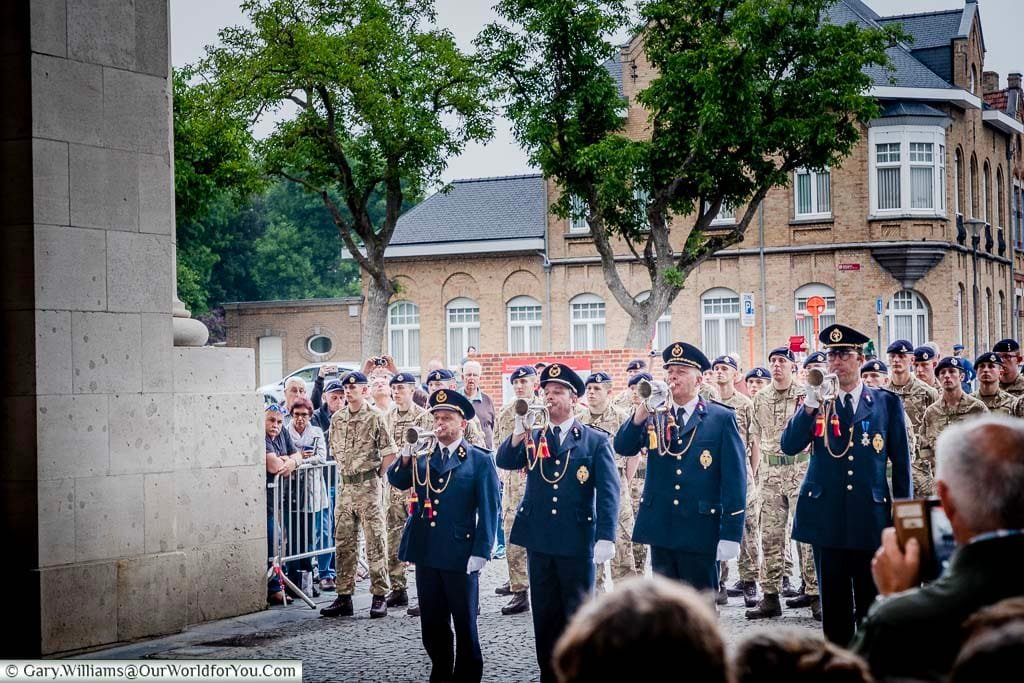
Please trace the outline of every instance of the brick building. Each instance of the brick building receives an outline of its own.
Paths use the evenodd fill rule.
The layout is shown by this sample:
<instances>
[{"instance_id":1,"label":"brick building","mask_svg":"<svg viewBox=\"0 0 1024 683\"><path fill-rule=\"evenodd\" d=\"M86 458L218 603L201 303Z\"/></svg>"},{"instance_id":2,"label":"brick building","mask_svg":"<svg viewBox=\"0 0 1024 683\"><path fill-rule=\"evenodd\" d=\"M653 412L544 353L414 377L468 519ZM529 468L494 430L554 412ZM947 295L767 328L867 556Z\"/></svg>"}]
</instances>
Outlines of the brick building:
<instances>
[{"instance_id":1,"label":"brick building","mask_svg":"<svg viewBox=\"0 0 1024 683\"><path fill-rule=\"evenodd\" d=\"M820 294L829 304L821 324L838 319L869 333L883 346L896 337L939 341L945 353L958 341L974 353L974 333L982 350L1004 336L1019 336L1024 280L1022 122L1024 109L1019 72L1011 74L1001 90L998 75L984 70L984 36L977 2L939 13L882 17L858 0L840 0L831 10L833 22L902 26L914 42L889 49L895 70L871 72L882 113L863 130L863 139L841 166L824 173L796 172L789 186L770 193L742 243L713 256L690 275L683 290L651 333L657 348L676 338L698 343L710 355L738 351L748 366L761 362L766 351L798 333L811 338L812 321L802 313L807 297ZM448 191L431 196L401 217L388 250L388 270L401 286L390 305L386 346L403 369L419 372L432 357L457 366L470 344L483 353L525 353L622 348L630 320L607 290L586 220L561 220L547 211L558 189L538 175L456 180ZM624 125L629 136L642 137L647 116L635 98L653 76L639 37L622 47L619 57L606 65L628 103ZM627 287L641 297L649 283L644 270L620 244L620 271ZM742 293L754 294L754 327L741 326L740 302ZM729 226L740 209L722 213L711 228ZM236 340L229 329L229 344L258 347L258 335ZM305 323L289 344L301 344L310 325ZM686 233L672 235L678 248Z\"/></svg>"}]
</instances>

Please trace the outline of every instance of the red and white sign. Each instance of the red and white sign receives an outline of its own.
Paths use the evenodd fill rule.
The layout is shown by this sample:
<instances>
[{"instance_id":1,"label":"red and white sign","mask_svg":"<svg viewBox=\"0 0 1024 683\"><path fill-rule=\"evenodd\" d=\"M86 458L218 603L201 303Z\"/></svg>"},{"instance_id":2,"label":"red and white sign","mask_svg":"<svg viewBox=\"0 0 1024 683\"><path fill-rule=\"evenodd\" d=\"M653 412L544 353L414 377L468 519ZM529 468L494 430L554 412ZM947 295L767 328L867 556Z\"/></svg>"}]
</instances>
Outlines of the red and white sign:
<instances>
[{"instance_id":1,"label":"red and white sign","mask_svg":"<svg viewBox=\"0 0 1024 683\"><path fill-rule=\"evenodd\" d=\"M838 266L838 270L842 272L855 271L861 271L861 263L840 263Z\"/></svg>"}]
</instances>

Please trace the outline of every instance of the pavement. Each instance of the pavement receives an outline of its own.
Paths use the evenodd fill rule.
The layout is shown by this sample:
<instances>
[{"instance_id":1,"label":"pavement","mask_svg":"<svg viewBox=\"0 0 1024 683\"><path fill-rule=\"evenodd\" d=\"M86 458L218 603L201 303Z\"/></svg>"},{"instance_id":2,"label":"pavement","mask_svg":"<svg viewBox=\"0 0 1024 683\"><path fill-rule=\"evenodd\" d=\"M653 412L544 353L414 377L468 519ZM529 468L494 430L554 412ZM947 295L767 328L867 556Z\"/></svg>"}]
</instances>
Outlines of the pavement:
<instances>
[{"instance_id":1,"label":"pavement","mask_svg":"<svg viewBox=\"0 0 1024 683\"><path fill-rule=\"evenodd\" d=\"M197 625L179 634L111 647L79 656L91 659L295 659L302 660L304 682L362 681L371 682L427 681L430 663L421 645L419 618L407 616L404 608L391 608L386 618L371 620L369 616L370 599L367 579L357 583L354 617L327 619L297 599L292 605L274 607L258 613ZM499 610L509 599L495 594L493 590L508 578L505 561L490 561L481 574L479 631L484 662L484 681L502 682L539 681L530 612L506 617ZM753 631L786 625L820 632L820 625L811 618L809 609L785 609L782 618L755 622L745 620L742 598L731 598L729 604L719 608L722 630L730 648ZM328 592L315 599L319 608L332 602L336 593ZM415 578L409 573L410 602L415 605ZM735 564L729 574L736 577Z\"/></svg>"}]
</instances>

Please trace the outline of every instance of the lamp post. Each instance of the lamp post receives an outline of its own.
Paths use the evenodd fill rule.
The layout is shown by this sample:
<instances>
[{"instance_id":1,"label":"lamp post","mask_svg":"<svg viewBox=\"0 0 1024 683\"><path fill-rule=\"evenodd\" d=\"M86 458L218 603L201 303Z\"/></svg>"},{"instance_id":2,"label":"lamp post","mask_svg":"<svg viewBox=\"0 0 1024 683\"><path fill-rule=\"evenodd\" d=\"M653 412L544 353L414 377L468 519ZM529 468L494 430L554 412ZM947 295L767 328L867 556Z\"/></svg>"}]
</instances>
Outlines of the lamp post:
<instances>
[{"instance_id":1,"label":"lamp post","mask_svg":"<svg viewBox=\"0 0 1024 683\"><path fill-rule=\"evenodd\" d=\"M978 318L979 298L978 269L978 247L980 243L980 233L986 222L983 220L973 218L966 221L971 231L972 258L973 264L973 354L976 358L980 353L979 348Z\"/></svg>"}]
</instances>

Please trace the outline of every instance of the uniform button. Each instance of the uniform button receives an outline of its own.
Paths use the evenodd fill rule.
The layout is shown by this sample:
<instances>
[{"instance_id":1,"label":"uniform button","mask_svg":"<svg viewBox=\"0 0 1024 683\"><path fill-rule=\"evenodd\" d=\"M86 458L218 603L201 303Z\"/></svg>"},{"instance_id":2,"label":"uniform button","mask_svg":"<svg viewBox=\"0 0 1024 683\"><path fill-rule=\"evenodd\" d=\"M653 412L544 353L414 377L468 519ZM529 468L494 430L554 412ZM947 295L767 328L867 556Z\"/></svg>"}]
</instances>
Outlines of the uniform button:
<instances>
[{"instance_id":1,"label":"uniform button","mask_svg":"<svg viewBox=\"0 0 1024 683\"><path fill-rule=\"evenodd\" d=\"M592 517L590 516L587 517L588 521L592 521Z\"/></svg>"},{"instance_id":2,"label":"uniform button","mask_svg":"<svg viewBox=\"0 0 1024 683\"><path fill-rule=\"evenodd\" d=\"M558 484L553 484L553 489L557 490L559 488Z\"/></svg>"},{"instance_id":3,"label":"uniform button","mask_svg":"<svg viewBox=\"0 0 1024 683\"><path fill-rule=\"evenodd\" d=\"M710 511L710 513L714 514L716 512L715 508L711 508Z\"/></svg>"},{"instance_id":4,"label":"uniform button","mask_svg":"<svg viewBox=\"0 0 1024 683\"><path fill-rule=\"evenodd\" d=\"M679 505L679 503L678 499L674 499L676 500L673 500L673 504L677 506Z\"/></svg>"},{"instance_id":5,"label":"uniform button","mask_svg":"<svg viewBox=\"0 0 1024 683\"><path fill-rule=\"evenodd\" d=\"M675 486L675 490L679 490L681 489L681 485L677 484Z\"/></svg>"},{"instance_id":6,"label":"uniform button","mask_svg":"<svg viewBox=\"0 0 1024 683\"><path fill-rule=\"evenodd\" d=\"M848 470L848 476L853 476L854 473L853 470Z\"/></svg>"},{"instance_id":7,"label":"uniform button","mask_svg":"<svg viewBox=\"0 0 1024 683\"><path fill-rule=\"evenodd\" d=\"M847 457L849 461L853 461L854 460L854 456L851 455Z\"/></svg>"},{"instance_id":8,"label":"uniform button","mask_svg":"<svg viewBox=\"0 0 1024 683\"><path fill-rule=\"evenodd\" d=\"M520 507L519 510L521 512L525 511L524 510L524 507Z\"/></svg>"},{"instance_id":9,"label":"uniform button","mask_svg":"<svg viewBox=\"0 0 1024 683\"><path fill-rule=\"evenodd\" d=\"M677 460L681 460L682 459L682 455L677 455L676 458Z\"/></svg>"},{"instance_id":10,"label":"uniform button","mask_svg":"<svg viewBox=\"0 0 1024 683\"><path fill-rule=\"evenodd\" d=\"M557 502L558 500L557 496L553 497L552 500L553 502Z\"/></svg>"},{"instance_id":11,"label":"uniform button","mask_svg":"<svg viewBox=\"0 0 1024 683\"><path fill-rule=\"evenodd\" d=\"M469 533L467 533L466 536L467 539L471 538L471 534Z\"/></svg>"},{"instance_id":12,"label":"uniform button","mask_svg":"<svg viewBox=\"0 0 1024 683\"><path fill-rule=\"evenodd\" d=\"M682 474L682 470L681 469L677 469L676 472L677 475L681 475Z\"/></svg>"},{"instance_id":13,"label":"uniform button","mask_svg":"<svg viewBox=\"0 0 1024 683\"><path fill-rule=\"evenodd\" d=\"M444 479L442 478L441 477L438 481L439 485L443 485L444 483Z\"/></svg>"},{"instance_id":14,"label":"uniform button","mask_svg":"<svg viewBox=\"0 0 1024 683\"><path fill-rule=\"evenodd\" d=\"M434 507L439 505L439 502L436 498L433 502Z\"/></svg>"},{"instance_id":15,"label":"uniform button","mask_svg":"<svg viewBox=\"0 0 1024 683\"><path fill-rule=\"evenodd\" d=\"M432 527L436 527L436 523L435 521L431 521L430 526Z\"/></svg>"},{"instance_id":16,"label":"uniform button","mask_svg":"<svg viewBox=\"0 0 1024 683\"><path fill-rule=\"evenodd\" d=\"M552 515L556 515L557 513L557 509L552 509L551 513Z\"/></svg>"},{"instance_id":17,"label":"uniform button","mask_svg":"<svg viewBox=\"0 0 1024 683\"><path fill-rule=\"evenodd\" d=\"M677 444L682 444L682 439L678 439L677 442Z\"/></svg>"},{"instance_id":18,"label":"uniform button","mask_svg":"<svg viewBox=\"0 0 1024 683\"><path fill-rule=\"evenodd\" d=\"M560 461L558 460L556 460L555 463L555 465L560 465Z\"/></svg>"},{"instance_id":19,"label":"uniform button","mask_svg":"<svg viewBox=\"0 0 1024 683\"><path fill-rule=\"evenodd\" d=\"M644 499L642 496L640 499L641 504L643 501L644 503Z\"/></svg>"},{"instance_id":20,"label":"uniform button","mask_svg":"<svg viewBox=\"0 0 1024 683\"><path fill-rule=\"evenodd\" d=\"M853 489L852 483L847 485L847 490L850 491L854 490Z\"/></svg>"}]
</instances>

